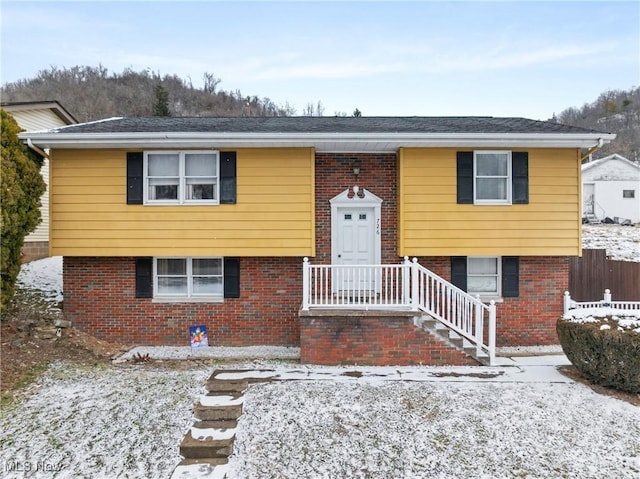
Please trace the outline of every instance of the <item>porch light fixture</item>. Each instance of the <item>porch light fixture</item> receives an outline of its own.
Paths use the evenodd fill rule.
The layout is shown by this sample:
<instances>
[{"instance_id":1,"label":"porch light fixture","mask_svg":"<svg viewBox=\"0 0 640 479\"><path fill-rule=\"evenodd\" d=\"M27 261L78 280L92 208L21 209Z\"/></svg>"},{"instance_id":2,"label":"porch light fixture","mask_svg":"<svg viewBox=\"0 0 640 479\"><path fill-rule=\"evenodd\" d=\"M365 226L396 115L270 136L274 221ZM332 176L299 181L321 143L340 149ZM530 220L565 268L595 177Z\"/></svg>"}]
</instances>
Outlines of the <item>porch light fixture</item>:
<instances>
[{"instance_id":1,"label":"porch light fixture","mask_svg":"<svg viewBox=\"0 0 640 479\"><path fill-rule=\"evenodd\" d=\"M354 166L353 169L353 174L355 175L356 179L360 173L360 167L358 166Z\"/></svg>"}]
</instances>

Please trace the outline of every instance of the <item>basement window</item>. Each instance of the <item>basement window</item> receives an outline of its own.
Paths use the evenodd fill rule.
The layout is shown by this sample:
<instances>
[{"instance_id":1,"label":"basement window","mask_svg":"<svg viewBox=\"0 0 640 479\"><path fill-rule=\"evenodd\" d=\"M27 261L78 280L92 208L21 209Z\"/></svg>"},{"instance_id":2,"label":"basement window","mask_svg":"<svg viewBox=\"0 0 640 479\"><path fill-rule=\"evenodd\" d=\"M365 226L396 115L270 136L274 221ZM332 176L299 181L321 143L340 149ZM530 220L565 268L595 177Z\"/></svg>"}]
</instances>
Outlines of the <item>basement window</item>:
<instances>
[{"instance_id":1,"label":"basement window","mask_svg":"<svg viewBox=\"0 0 640 479\"><path fill-rule=\"evenodd\" d=\"M209 257L204 258L154 258L154 297L159 298L205 298L222 299L224 294L223 281L223 258Z\"/></svg>"},{"instance_id":2,"label":"basement window","mask_svg":"<svg viewBox=\"0 0 640 479\"><path fill-rule=\"evenodd\" d=\"M501 262L499 257L467 257L467 291L471 294L485 296L501 296Z\"/></svg>"},{"instance_id":3,"label":"basement window","mask_svg":"<svg viewBox=\"0 0 640 479\"><path fill-rule=\"evenodd\" d=\"M631 189L627 189L629 190L623 190L623 198L635 198L635 190Z\"/></svg>"}]
</instances>

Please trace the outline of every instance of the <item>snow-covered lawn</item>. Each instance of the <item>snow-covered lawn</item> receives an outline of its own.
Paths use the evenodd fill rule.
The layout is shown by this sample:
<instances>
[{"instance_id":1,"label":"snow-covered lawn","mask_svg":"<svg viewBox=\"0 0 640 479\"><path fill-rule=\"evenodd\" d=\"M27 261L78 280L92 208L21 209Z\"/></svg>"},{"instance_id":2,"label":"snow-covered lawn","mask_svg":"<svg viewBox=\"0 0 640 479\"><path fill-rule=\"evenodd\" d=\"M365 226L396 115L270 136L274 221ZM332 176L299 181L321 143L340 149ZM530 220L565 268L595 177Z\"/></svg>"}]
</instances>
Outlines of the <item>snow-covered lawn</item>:
<instances>
[{"instance_id":1,"label":"snow-covered lawn","mask_svg":"<svg viewBox=\"0 0 640 479\"><path fill-rule=\"evenodd\" d=\"M436 381L383 380L375 376L376 368L368 368L360 378L337 375L327 380L286 381L252 385L247 391L230 466L230 479L261 478L285 479L348 478L586 478L635 478L640 476L640 409L622 401L595 393L589 388L565 378L565 382L512 382L474 377L441 377ZM213 368L189 363L179 370L149 366L101 366L92 368L55 364L33 388L26 399L2 413L0 464L2 478L168 478L180 459L178 448L182 437L193 423L193 404L204 390L202 384ZM303 368L313 378L331 368ZM278 370L299 371L301 366L278 364ZM435 368L410 368L419 377ZM224 365L230 368L252 367L246 363ZM253 363L256 368L271 366L265 363ZM500 368L473 368L480 372Z\"/></svg>"},{"instance_id":2,"label":"snow-covered lawn","mask_svg":"<svg viewBox=\"0 0 640 479\"><path fill-rule=\"evenodd\" d=\"M640 478L640 410L635 406L597 394L581 384L427 383L396 382L390 383L347 383L313 381L261 384L248 389L230 465L231 478L489 478Z\"/></svg>"},{"instance_id":3,"label":"snow-covered lawn","mask_svg":"<svg viewBox=\"0 0 640 479\"><path fill-rule=\"evenodd\" d=\"M24 401L2 411L0 419L2 434L0 441L0 478L167 478L181 459L178 447L185 432L193 423L193 403L204 390L203 383L211 368L194 366L183 370L156 369L145 366L122 368L111 366L81 367L60 363L51 366L41 380L33 386Z\"/></svg>"},{"instance_id":4,"label":"snow-covered lawn","mask_svg":"<svg viewBox=\"0 0 640 479\"><path fill-rule=\"evenodd\" d=\"M582 241L583 248L588 249L606 249L608 255L614 260L640 262L640 225L632 226L627 226L604 224L599 225L582 225L583 236Z\"/></svg>"}]
</instances>

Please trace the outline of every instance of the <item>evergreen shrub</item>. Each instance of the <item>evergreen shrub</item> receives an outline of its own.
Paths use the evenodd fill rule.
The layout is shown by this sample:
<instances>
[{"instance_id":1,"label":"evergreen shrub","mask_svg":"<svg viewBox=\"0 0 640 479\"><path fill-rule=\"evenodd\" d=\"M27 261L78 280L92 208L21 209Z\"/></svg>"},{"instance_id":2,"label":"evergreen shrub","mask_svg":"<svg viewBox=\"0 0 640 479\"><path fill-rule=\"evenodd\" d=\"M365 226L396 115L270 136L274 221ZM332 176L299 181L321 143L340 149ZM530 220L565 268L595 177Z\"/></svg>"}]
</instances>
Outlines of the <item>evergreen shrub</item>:
<instances>
[{"instance_id":1,"label":"evergreen shrub","mask_svg":"<svg viewBox=\"0 0 640 479\"><path fill-rule=\"evenodd\" d=\"M633 329L620 327L618 319L614 316L598 318L592 318L587 322L579 322L561 318L557 321L557 333L564 352L572 364L586 377L596 384L632 393L640 393L640 327Z\"/></svg>"},{"instance_id":2,"label":"evergreen shrub","mask_svg":"<svg viewBox=\"0 0 640 479\"><path fill-rule=\"evenodd\" d=\"M39 170L42 164L42 158L34 153L17 136L21 130L12 116L0 109L1 119L1 142L0 155L1 159L0 190L0 229L1 233L0 252L0 271L1 285L0 312L4 312L13 295L15 283L21 266L21 252L25 236L34 230L41 220L40 207L40 198L45 191L45 184Z\"/></svg>"}]
</instances>

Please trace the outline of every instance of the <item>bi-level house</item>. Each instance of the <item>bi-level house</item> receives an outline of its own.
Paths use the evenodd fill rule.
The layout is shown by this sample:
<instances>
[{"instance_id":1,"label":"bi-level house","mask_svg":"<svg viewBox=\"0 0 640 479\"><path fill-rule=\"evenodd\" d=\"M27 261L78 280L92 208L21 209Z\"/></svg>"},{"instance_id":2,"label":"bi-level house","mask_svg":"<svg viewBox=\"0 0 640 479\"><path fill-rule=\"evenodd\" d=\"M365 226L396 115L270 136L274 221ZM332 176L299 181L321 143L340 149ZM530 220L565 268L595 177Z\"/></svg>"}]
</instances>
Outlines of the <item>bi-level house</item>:
<instances>
[{"instance_id":1,"label":"bi-level house","mask_svg":"<svg viewBox=\"0 0 640 479\"><path fill-rule=\"evenodd\" d=\"M474 364L492 361L497 347L557 344L555 323L562 311L562 294L568 284L568 257L581 255L581 159L616 136L579 128L518 118L468 117L304 117L246 118L115 118L38 133L24 133L21 138L51 152L51 219L50 254L64 256L64 314L74 325L101 338L139 344L172 345L188 344L188 326L199 324L208 326L210 344L231 346L260 345L301 346L301 361L322 363L399 364Z\"/></svg>"}]
</instances>

